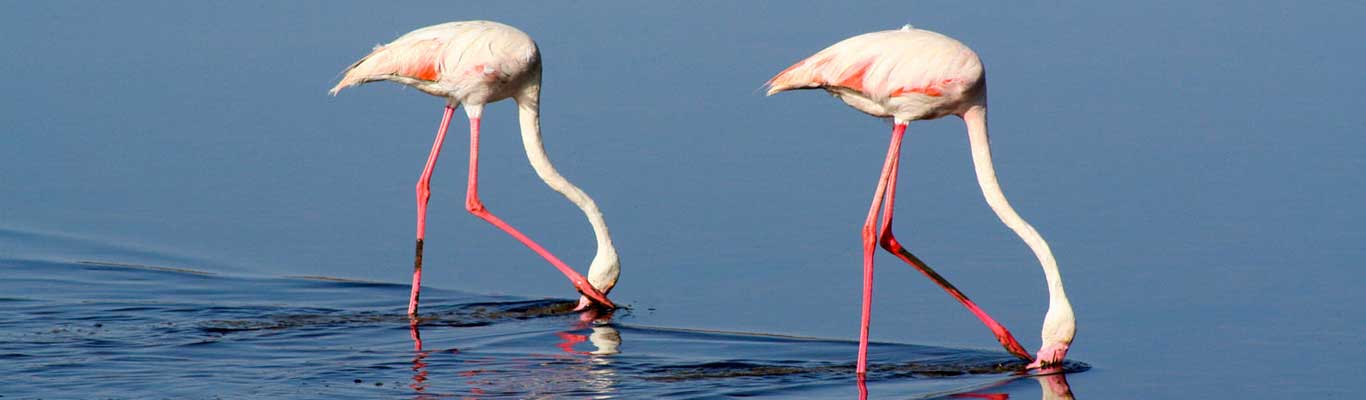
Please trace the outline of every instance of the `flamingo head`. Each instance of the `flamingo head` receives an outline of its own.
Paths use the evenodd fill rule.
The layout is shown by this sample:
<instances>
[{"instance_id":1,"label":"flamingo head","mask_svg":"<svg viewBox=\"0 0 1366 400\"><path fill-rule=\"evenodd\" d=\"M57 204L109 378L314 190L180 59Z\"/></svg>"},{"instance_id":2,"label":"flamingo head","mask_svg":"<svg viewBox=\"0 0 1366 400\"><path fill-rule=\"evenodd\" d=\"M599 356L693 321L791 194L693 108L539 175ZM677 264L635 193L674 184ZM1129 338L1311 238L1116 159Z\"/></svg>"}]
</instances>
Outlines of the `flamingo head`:
<instances>
[{"instance_id":1,"label":"flamingo head","mask_svg":"<svg viewBox=\"0 0 1366 400\"><path fill-rule=\"evenodd\" d=\"M590 284L605 296L613 289L619 279L620 271L620 260L612 246L602 246L590 265L587 277ZM581 295L580 300L575 310L577 311L587 309L595 302L586 296Z\"/></svg>"},{"instance_id":2,"label":"flamingo head","mask_svg":"<svg viewBox=\"0 0 1366 400\"><path fill-rule=\"evenodd\" d=\"M1037 352L1036 358L1032 363L1027 366L1028 369L1043 368L1060 364L1065 358L1065 356L1069 349L1070 343L1053 342L1045 345Z\"/></svg>"},{"instance_id":3,"label":"flamingo head","mask_svg":"<svg viewBox=\"0 0 1366 400\"><path fill-rule=\"evenodd\" d=\"M1037 353L1036 358L1027 368L1042 368L1060 364L1064 359L1075 336L1076 328L1075 318L1070 306L1064 299L1062 304L1055 304L1050 307L1046 315L1042 332L1043 344Z\"/></svg>"}]
</instances>

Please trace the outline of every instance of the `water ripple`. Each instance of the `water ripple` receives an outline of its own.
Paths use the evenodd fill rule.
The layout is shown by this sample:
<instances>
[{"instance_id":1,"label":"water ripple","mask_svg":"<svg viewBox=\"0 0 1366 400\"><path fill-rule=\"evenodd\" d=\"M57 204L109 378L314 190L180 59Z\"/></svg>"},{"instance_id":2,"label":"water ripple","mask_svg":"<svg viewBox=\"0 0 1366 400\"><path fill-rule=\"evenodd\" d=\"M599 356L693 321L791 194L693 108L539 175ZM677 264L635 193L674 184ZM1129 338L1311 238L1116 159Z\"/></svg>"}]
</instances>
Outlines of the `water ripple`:
<instances>
[{"instance_id":1,"label":"water ripple","mask_svg":"<svg viewBox=\"0 0 1366 400\"><path fill-rule=\"evenodd\" d=\"M587 397L661 398L699 398L725 396L796 398L849 397L858 393L853 372L854 342L783 336L637 326L629 308L607 315L581 315L572 311L574 300L483 296L434 288L424 290L424 317L413 325L404 314L407 286L312 277L256 278L205 273L188 268L95 261L59 261L0 259L5 307L0 314L0 371L14 383L5 388L7 397L60 397L80 392L80 397L316 397L343 398L468 396L486 398ZM875 343L868 383L875 392L905 397L930 397L969 391L1018 379L1024 364L1005 353L896 344ZM1069 363L1065 371L1085 370L1085 364Z\"/></svg>"}]
</instances>

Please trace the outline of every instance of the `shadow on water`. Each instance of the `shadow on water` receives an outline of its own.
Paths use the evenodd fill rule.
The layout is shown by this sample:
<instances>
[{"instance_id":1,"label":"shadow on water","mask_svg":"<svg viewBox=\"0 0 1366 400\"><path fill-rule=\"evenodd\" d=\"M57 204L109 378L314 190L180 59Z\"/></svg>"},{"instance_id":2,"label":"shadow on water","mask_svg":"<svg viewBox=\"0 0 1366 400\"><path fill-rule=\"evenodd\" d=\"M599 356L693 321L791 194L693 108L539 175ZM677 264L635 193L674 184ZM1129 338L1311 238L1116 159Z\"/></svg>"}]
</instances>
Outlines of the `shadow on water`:
<instances>
[{"instance_id":1,"label":"shadow on water","mask_svg":"<svg viewBox=\"0 0 1366 400\"><path fill-rule=\"evenodd\" d=\"M412 324L404 314L405 285L310 277L262 278L219 275L186 268L103 262L0 259L0 345L0 373L9 378L5 396L158 397L200 397L205 395L304 396L339 398L406 397L422 398L471 397L505 398L613 396L631 398L686 398L728 396L788 398L866 397L917 398L1004 398L990 390L1026 379L1038 380L1046 398L1071 398L1063 375L1034 376L1021 374L1024 363L1002 352L882 343L872 346L872 368L865 383L853 377L854 342L771 335L663 328L632 324L630 308L610 314L574 313L574 300L487 296L430 288L424 292L424 317ZM1053 373L1082 371L1089 367L1072 361Z\"/></svg>"}]
</instances>

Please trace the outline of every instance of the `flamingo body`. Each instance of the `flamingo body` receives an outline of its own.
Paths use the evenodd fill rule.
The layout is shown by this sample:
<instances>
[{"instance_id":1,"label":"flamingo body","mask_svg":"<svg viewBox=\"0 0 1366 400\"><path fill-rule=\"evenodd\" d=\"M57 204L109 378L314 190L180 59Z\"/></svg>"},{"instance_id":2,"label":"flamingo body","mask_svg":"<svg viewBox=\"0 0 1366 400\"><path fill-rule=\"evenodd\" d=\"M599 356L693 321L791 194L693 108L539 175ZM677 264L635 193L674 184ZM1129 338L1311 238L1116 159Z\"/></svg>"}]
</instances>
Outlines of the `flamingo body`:
<instances>
[{"instance_id":1,"label":"flamingo body","mask_svg":"<svg viewBox=\"0 0 1366 400\"><path fill-rule=\"evenodd\" d=\"M581 294L580 310L595 302L608 307L614 306L605 296L616 284L620 271L619 260L600 209L589 196L558 173L546 155L541 137L539 118L539 103L541 83L541 62L538 48L530 36L514 27L491 21L461 21L435 25L414 30L387 44L380 45L345 70L342 78L329 92L334 95L344 88L376 81L394 81L447 100L446 110L435 142L417 186L418 215L416 256L409 314L415 317L418 301L427 202L430 195L429 184L453 110L463 104L471 124L469 184L467 189L466 208L470 213L498 227L543 257L569 278ZM518 104L519 118L525 150L532 167L548 186L582 209L593 228L597 241L598 250L589 268L588 278L584 278L544 248L487 210L477 193L479 128L484 104L512 98Z\"/></svg>"},{"instance_id":2,"label":"flamingo body","mask_svg":"<svg viewBox=\"0 0 1366 400\"><path fill-rule=\"evenodd\" d=\"M822 88L862 112L881 118L891 117L903 121L940 118L964 109L983 93L984 77L982 63L973 51L958 41L938 33L906 27L902 29L869 33L843 40L787 68L769 81L769 95L789 90Z\"/></svg>"},{"instance_id":3,"label":"flamingo body","mask_svg":"<svg viewBox=\"0 0 1366 400\"><path fill-rule=\"evenodd\" d=\"M938 33L913 28L908 25L900 29L869 33L852 37L830 46L780 72L768 82L770 95L785 91L803 89L823 89L858 110L876 117L895 119L892 141L863 232L865 249L863 309L857 372L865 373L875 243L915 267L955 297L993 331L1003 346L1013 354L1032 362L1029 368L1053 365L1064 359L1076 332L1075 319L1051 251L1041 235L1012 209L1000 188L992 163L986 120L986 83L983 65L977 54L957 40ZM967 125L976 175L987 203L1003 222L1025 241L1039 260L1046 278L1050 299L1042 330L1043 345L1035 358L1031 358L1005 328L1001 326L964 295L897 242L891 231L901 140L907 124L912 121L939 118L950 115L961 116ZM883 220L880 231L874 231L880 209Z\"/></svg>"},{"instance_id":4,"label":"flamingo body","mask_svg":"<svg viewBox=\"0 0 1366 400\"><path fill-rule=\"evenodd\" d=\"M387 80L405 84L432 95L454 100L458 104L481 105L513 97L517 91L527 86L529 79L539 79L540 61L537 46L527 34L511 26L489 21L462 21L441 24L418 29L402 36L390 43L374 47L373 51L347 69L343 78L330 92L334 95L343 88L374 81Z\"/></svg>"}]
</instances>

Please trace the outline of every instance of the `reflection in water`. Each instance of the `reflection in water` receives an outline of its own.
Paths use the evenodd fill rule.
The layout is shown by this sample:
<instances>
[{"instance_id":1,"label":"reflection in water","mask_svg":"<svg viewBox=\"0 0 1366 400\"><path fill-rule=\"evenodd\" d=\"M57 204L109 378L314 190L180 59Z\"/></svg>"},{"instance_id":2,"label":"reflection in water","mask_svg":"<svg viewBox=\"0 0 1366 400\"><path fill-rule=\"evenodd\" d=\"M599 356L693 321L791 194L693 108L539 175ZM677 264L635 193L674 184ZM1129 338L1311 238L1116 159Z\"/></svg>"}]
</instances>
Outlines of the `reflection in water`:
<instances>
[{"instance_id":1,"label":"reflection in water","mask_svg":"<svg viewBox=\"0 0 1366 400\"><path fill-rule=\"evenodd\" d=\"M557 346L567 354L588 356L588 364L584 370L583 384L597 393L610 396L614 391L618 379L615 369L611 368L612 358L606 356L620 353L621 336L619 331L609 324L612 316L612 310L589 309L582 312L572 331L564 331L556 333L563 341ZM579 351L574 349L574 345L586 341L596 348L591 351ZM586 336L571 332L584 329L589 328L592 332Z\"/></svg>"},{"instance_id":2,"label":"reflection in water","mask_svg":"<svg viewBox=\"0 0 1366 400\"><path fill-rule=\"evenodd\" d=\"M597 350L587 353L594 355L609 355L618 354L621 341L620 332L614 327L610 325L611 319L615 309L606 309L590 308L580 313L579 318L580 322L575 329L591 328L592 332L588 337L589 342L595 346ZM593 358L594 361L608 362L608 358Z\"/></svg>"},{"instance_id":3,"label":"reflection in water","mask_svg":"<svg viewBox=\"0 0 1366 400\"><path fill-rule=\"evenodd\" d=\"M588 352L578 352L574 354L587 354L589 362L584 370L586 374L583 378L584 386L599 394L610 395L614 393L618 380L616 369L612 367L612 357L606 356L618 354L621 342L621 337L619 331L610 325L591 326L592 332L588 337L588 342L594 346L595 350Z\"/></svg>"},{"instance_id":4,"label":"reflection in water","mask_svg":"<svg viewBox=\"0 0 1366 400\"><path fill-rule=\"evenodd\" d=\"M1038 382L1041 388L1043 400L1070 400L1074 399L1071 389L1061 368L1054 367L1050 369L1041 370L1040 373L1049 375L1021 375L1021 377L1029 377ZM1010 398L1008 393L973 393L962 393L950 395L947 397L958 399L972 399L1005 400ZM868 400L869 394L865 376L859 376L855 379L859 400ZM1014 380L1009 380L990 385L994 387L1005 385Z\"/></svg>"},{"instance_id":5,"label":"reflection in water","mask_svg":"<svg viewBox=\"0 0 1366 400\"><path fill-rule=\"evenodd\" d=\"M423 351L422 340L420 335L420 331L418 327L419 321L416 319L411 319L409 324L410 326L410 334L411 338L414 342L414 351L420 353Z\"/></svg>"},{"instance_id":6,"label":"reflection in water","mask_svg":"<svg viewBox=\"0 0 1366 400\"><path fill-rule=\"evenodd\" d=\"M969 398L993 400L1002 400L1009 399L1009 395L1002 393L966 393L962 394L956 394L949 397L954 398Z\"/></svg>"},{"instance_id":7,"label":"reflection in water","mask_svg":"<svg viewBox=\"0 0 1366 400\"><path fill-rule=\"evenodd\" d=\"M1074 396L1066 379L1066 373L1059 367L1045 368L1038 371L1039 375L1027 375L1039 384L1042 393L1041 400L1073 400ZM954 398L1000 400L1010 399L1007 393L962 393L948 396ZM866 399L866 389L860 380L860 400ZM1010 383L1006 381L992 386L1000 386Z\"/></svg>"},{"instance_id":8,"label":"reflection in water","mask_svg":"<svg viewBox=\"0 0 1366 400\"><path fill-rule=\"evenodd\" d=\"M593 332L589 337L590 342L598 349L590 353L594 355L609 355L618 354L621 341L620 332L615 328L609 325L593 326L592 328ZM606 362L609 358L594 358L595 361L600 360Z\"/></svg>"},{"instance_id":9,"label":"reflection in water","mask_svg":"<svg viewBox=\"0 0 1366 400\"><path fill-rule=\"evenodd\" d=\"M419 394L418 399L427 398L425 394L428 373L426 369L427 365L423 360L431 353L423 350L422 341L417 319L410 319L410 336L414 343L414 350L415 356L412 361L413 365L412 368L413 374L410 388Z\"/></svg>"},{"instance_id":10,"label":"reflection in water","mask_svg":"<svg viewBox=\"0 0 1366 400\"><path fill-rule=\"evenodd\" d=\"M965 398L995 398L989 393L1032 393L1034 385L1020 379L1038 379L1048 398L1072 398L1063 378L1021 375L1024 363L1001 352L886 343L878 346L880 362L864 383L852 388L854 367L846 357L857 342L747 333L665 328L621 323L633 319L625 308L614 315L571 312L576 302L556 299L517 300L434 290L428 314L414 323L384 300L407 292L408 286L315 279L230 277L155 267L0 259L0 319L9 323L0 333L0 376L7 376L4 398L42 398L54 393L101 393L114 398L203 397L204 393L249 393L262 397L297 397L301 386L323 398L455 398L466 397L529 398L576 398L602 396L629 398L763 397L851 398L857 393L874 397L922 398L977 391ZM177 287L182 295L170 301L147 301L166 287ZM289 381L260 380L259 376L276 373L291 374ZM1070 361L1063 366L1068 373L1087 370L1086 364ZM66 374L62 387L51 387L54 370ZM150 383L169 379L183 383L170 387ZM227 379L203 381L202 376L223 376ZM992 383L1018 382L992 390ZM624 335L632 338L629 348L622 345Z\"/></svg>"},{"instance_id":11,"label":"reflection in water","mask_svg":"<svg viewBox=\"0 0 1366 400\"><path fill-rule=\"evenodd\" d=\"M1039 384L1043 394L1042 398L1046 400L1072 400L1074 397L1064 373L1056 373L1058 374L1047 375L1034 378Z\"/></svg>"},{"instance_id":12,"label":"reflection in water","mask_svg":"<svg viewBox=\"0 0 1366 400\"><path fill-rule=\"evenodd\" d=\"M554 345L564 353L554 358L569 360L582 360L588 363L574 364L567 368L557 368L550 373L557 376L546 377L545 382L572 382L591 392L611 396L618 379L609 356L620 353L621 337L620 330L610 325L612 310L589 309L580 313L577 321L567 330L554 334L561 340ZM447 395L426 393L429 376L427 358L433 353L423 348L419 319L411 319L409 325L411 338L414 344L414 356L411 369L413 373L409 387L417 394L416 399L425 399ZM479 386L495 385L528 381L524 379L490 379L487 375L480 379L472 379L478 376L496 372L496 370L480 369L460 372L461 377L471 378L467 382L470 394L479 395L491 392ZM576 350L574 346L587 342L595 348L590 351ZM588 335L574 333L585 329L592 330ZM577 376L560 376L565 371ZM459 351L451 348L452 354ZM533 360L537 354L530 354Z\"/></svg>"},{"instance_id":13,"label":"reflection in water","mask_svg":"<svg viewBox=\"0 0 1366 400\"><path fill-rule=\"evenodd\" d=\"M588 352L576 351L573 347L577 344L587 340L587 336L575 334L568 332L558 332L557 335L561 340L557 345L561 350L563 352L570 354L589 354Z\"/></svg>"},{"instance_id":14,"label":"reflection in water","mask_svg":"<svg viewBox=\"0 0 1366 400\"><path fill-rule=\"evenodd\" d=\"M413 365L412 370L413 371L412 382L409 387L419 394L419 398L424 398L428 376L426 368L428 364L422 361L431 353L419 350L415 353L415 357L412 361Z\"/></svg>"},{"instance_id":15,"label":"reflection in water","mask_svg":"<svg viewBox=\"0 0 1366 400\"><path fill-rule=\"evenodd\" d=\"M561 340L557 346L565 353L569 354L590 355L609 355L618 354L621 340L619 330L609 325L591 326L592 332L587 336L566 331L556 333ZM573 346L586 341L593 345L596 349L592 351L583 351L575 350ZM590 358L594 361L604 361L607 359Z\"/></svg>"}]
</instances>

